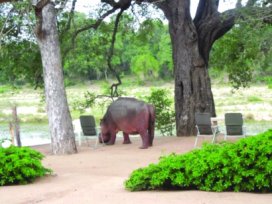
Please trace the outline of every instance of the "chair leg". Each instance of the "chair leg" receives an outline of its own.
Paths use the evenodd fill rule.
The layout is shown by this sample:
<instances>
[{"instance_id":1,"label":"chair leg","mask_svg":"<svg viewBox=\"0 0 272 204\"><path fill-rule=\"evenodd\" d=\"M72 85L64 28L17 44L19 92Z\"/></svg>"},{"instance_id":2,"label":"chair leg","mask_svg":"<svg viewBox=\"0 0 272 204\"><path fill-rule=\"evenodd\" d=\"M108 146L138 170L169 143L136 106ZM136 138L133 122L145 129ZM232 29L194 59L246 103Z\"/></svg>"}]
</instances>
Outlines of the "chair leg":
<instances>
[{"instance_id":1,"label":"chair leg","mask_svg":"<svg viewBox=\"0 0 272 204\"><path fill-rule=\"evenodd\" d=\"M87 146L91 146L89 144L89 141L87 136L85 136L85 141L86 139Z\"/></svg>"},{"instance_id":2,"label":"chair leg","mask_svg":"<svg viewBox=\"0 0 272 204\"><path fill-rule=\"evenodd\" d=\"M76 134L78 135L78 141L80 147L81 145L81 135L82 137L81 132L77 132Z\"/></svg>"},{"instance_id":3,"label":"chair leg","mask_svg":"<svg viewBox=\"0 0 272 204\"><path fill-rule=\"evenodd\" d=\"M97 135L96 140L94 147L94 149L96 149L98 145L99 141L99 135ZM101 136L102 144L103 145L105 145L103 138Z\"/></svg>"},{"instance_id":4,"label":"chair leg","mask_svg":"<svg viewBox=\"0 0 272 204\"><path fill-rule=\"evenodd\" d=\"M94 149L96 149L99 141L99 136L98 134L96 140L95 144Z\"/></svg>"},{"instance_id":5,"label":"chair leg","mask_svg":"<svg viewBox=\"0 0 272 204\"><path fill-rule=\"evenodd\" d=\"M214 133L213 136L212 143L214 143L216 138L216 133Z\"/></svg>"},{"instance_id":6,"label":"chair leg","mask_svg":"<svg viewBox=\"0 0 272 204\"><path fill-rule=\"evenodd\" d=\"M103 137L101 137L102 143L104 146L105 144Z\"/></svg>"},{"instance_id":7,"label":"chair leg","mask_svg":"<svg viewBox=\"0 0 272 204\"><path fill-rule=\"evenodd\" d=\"M195 144L194 145L194 149L197 145L198 139L198 136L196 136Z\"/></svg>"}]
</instances>

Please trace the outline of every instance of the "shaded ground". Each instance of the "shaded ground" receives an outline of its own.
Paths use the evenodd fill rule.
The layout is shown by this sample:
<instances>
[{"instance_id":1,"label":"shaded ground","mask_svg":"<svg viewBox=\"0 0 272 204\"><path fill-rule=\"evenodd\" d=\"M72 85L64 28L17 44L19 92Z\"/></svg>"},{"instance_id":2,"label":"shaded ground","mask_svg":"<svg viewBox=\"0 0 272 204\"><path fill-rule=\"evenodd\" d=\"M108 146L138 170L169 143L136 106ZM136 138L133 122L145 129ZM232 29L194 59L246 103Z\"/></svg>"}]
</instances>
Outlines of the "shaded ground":
<instances>
[{"instance_id":1,"label":"shaded ground","mask_svg":"<svg viewBox=\"0 0 272 204\"><path fill-rule=\"evenodd\" d=\"M141 144L140 138L132 138L132 144L124 146L119 138L116 145L100 147L96 149L84 146L79 147L79 154L64 156L54 156L50 155L50 147L47 145L34 147L47 155L43 162L45 166L53 169L56 175L40 179L34 183L29 185L0 187L0 204L21 204L42 203L59 204L63 203L68 204L83 204L87 203L98 204L154 204L152 203L161 204L229 204L266 204L271 203L272 198L272 194L238 193L228 192L220 193L196 191L158 191L136 192L129 192L124 189L123 183L134 169L145 166L152 162L157 162L159 157L173 152L182 153L189 151L193 146L195 137L178 138L176 137L161 137L155 139L154 146L146 150L142 150L138 148Z\"/></svg>"}]
</instances>

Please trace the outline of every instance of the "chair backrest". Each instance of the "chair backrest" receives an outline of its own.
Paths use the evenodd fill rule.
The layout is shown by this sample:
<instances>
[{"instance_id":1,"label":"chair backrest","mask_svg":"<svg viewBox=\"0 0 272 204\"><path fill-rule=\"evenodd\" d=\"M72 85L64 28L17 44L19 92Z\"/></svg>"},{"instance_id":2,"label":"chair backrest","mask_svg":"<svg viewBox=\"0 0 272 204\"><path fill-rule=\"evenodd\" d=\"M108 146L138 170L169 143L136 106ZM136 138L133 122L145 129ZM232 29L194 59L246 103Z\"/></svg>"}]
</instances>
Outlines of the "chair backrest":
<instances>
[{"instance_id":1,"label":"chair backrest","mask_svg":"<svg viewBox=\"0 0 272 204\"><path fill-rule=\"evenodd\" d=\"M213 134L211 126L211 117L210 113L195 113L195 121L198 128L200 134L205 134L210 135L208 134Z\"/></svg>"},{"instance_id":2,"label":"chair backrest","mask_svg":"<svg viewBox=\"0 0 272 204\"><path fill-rule=\"evenodd\" d=\"M227 135L243 135L243 118L241 113L226 113L225 116L225 122Z\"/></svg>"},{"instance_id":3,"label":"chair backrest","mask_svg":"<svg viewBox=\"0 0 272 204\"><path fill-rule=\"evenodd\" d=\"M91 115L82 115L84 116L80 116L80 122L83 134L86 136L95 136L97 135L96 128L95 120L93 116Z\"/></svg>"}]
</instances>

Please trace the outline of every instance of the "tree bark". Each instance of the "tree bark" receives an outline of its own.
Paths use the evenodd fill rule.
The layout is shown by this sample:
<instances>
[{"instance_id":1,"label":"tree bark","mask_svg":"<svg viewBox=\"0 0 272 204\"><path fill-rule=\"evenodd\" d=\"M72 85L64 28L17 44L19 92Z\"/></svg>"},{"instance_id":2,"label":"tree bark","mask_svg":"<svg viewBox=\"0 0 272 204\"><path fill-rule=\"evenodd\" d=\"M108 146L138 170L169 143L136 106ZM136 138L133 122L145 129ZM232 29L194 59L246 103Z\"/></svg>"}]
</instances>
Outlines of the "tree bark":
<instances>
[{"instance_id":1,"label":"tree bark","mask_svg":"<svg viewBox=\"0 0 272 204\"><path fill-rule=\"evenodd\" d=\"M187 136L195 134L195 118L194 116L195 112L209 112L213 115L215 115L215 110L210 80L208 73L207 66L204 59L201 55L199 48L199 42L198 33L190 14L190 1L188 0L183 1L175 0L165 1L158 6L163 10L169 22L169 31L170 33L173 51L174 72L175 80L175 103L177 136Z\"/></svg>"},{"instance_id":2,"label":"tree bark","mask_svg":"<svg viewBox=\"0 0 272 204\"><path fill-rule=\"evenodd\" d=\"M41 8L35 8L36 12L37 22L37 39L39 46L41 54L43 67L43 74L44 78L45 90L47 109L48 118L51 137L51 142L52 150L53 154L67 154L76 153L77 151L71 117L69 109L64 85L63 72L61 60L60 48L57 29L56 24L56 16L54 6L50 1Z\"/></svg>"}]
</instances>

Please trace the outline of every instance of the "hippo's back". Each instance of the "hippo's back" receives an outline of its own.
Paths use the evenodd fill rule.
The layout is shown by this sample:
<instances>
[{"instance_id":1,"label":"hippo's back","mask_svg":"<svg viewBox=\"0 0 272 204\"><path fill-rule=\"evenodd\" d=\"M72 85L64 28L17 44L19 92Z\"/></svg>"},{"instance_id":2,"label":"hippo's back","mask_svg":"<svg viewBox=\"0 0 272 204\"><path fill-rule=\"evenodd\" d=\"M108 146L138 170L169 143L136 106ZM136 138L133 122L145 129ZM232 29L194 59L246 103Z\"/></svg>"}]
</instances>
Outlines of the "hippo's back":
<instances>
[{"instance_id":1,"label":"hippo's back","mask_svg":"<svg viewBox=\"0 0 272 204\"><path fill-rule=\"evenodd\" d=\"M108 110L108 114L110 114L111 118L115 120L126 119L131 119L135 117L139 114L148 110L147 108L147 104L134 98L122 97L120 97L109 106Z\"/></svg>"}]
</instances>

